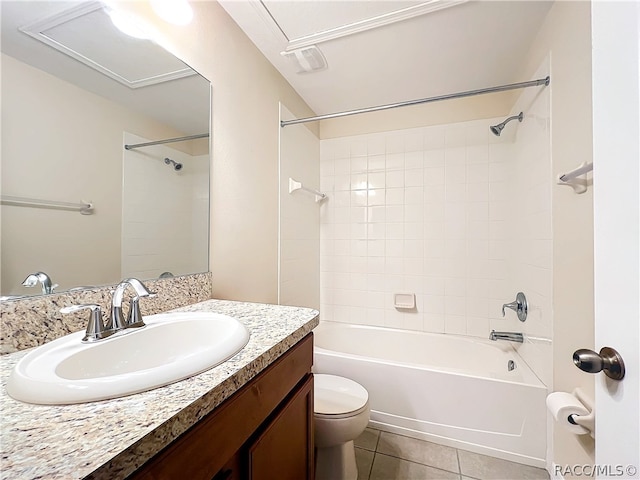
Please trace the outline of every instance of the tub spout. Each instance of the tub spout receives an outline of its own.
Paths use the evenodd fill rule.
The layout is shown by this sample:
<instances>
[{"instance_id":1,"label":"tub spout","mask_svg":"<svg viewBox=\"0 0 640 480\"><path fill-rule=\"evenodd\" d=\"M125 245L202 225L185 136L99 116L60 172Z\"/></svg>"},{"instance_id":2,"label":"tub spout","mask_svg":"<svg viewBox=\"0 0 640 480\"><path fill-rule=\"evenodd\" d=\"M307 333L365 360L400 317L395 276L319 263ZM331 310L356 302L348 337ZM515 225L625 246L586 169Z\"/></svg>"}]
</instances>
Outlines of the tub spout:
<instances>
[{"instance_id":1,"label":"tub spout","mask_svg":"<svg viewBox=\"0 0 640 480\"><path fill-rule=\"evenodd\" d=\"M522 333L514 332L497 332L493 329L490 334L489 339L493 341L502 340L510 341L515 342L522 343L524 342L524 338Z\"/></svg>"}]
</instances>

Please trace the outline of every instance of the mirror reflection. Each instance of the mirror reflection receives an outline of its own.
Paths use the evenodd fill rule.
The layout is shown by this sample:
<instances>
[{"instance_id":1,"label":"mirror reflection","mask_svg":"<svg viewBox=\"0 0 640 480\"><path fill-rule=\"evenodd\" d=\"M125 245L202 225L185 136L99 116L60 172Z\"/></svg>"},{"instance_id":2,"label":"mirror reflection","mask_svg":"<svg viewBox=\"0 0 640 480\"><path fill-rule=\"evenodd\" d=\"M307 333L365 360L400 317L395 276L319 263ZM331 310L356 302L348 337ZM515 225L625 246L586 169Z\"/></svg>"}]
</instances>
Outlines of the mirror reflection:
<instances>
[{"instance_id":1,"label":"mirror reflection","mask_svg":"<svg viewBox=\"0 0 640 480\"><path fill-rule=\"evenodd\" d=\"M7 297L58 292L72 288L110 284L130 276L147 279L208 271L210 82L149 40L132 37L118 30L105 7L98 2L1 1L2 26L2 150L1 165L0 296Z\"/></svg>"}]
</instances>

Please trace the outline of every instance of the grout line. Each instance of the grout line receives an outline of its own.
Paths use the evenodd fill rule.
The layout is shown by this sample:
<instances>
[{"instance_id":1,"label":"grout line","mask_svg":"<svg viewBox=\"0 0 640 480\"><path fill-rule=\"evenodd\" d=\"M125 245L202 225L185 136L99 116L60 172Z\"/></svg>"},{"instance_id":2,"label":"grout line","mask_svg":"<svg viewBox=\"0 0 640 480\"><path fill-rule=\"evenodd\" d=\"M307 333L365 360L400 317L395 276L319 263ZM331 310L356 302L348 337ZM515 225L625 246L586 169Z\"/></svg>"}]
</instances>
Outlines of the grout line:
<instances>
[{"instance_id":1,"label":"grout line","mask_svg":"<svg viewBox=\"0 0 640 480\"><path fill-rule=\"evenodd\" d=\"M374 451L372 459L367 476L366 475L366 480L370 480L371 475L372 475L376 454Z\"/></svg>"},{"instance_id":2,"label":"grout line","mask_svg":"<svg viewBox=\"0 0 640 480\"><path fill-rule=\"evenodd\" d=\"M459 451L456 447L455 452L456 450L456 455L458 466L458 471L460 475L461 480L462 478L462 473L460 461Z\"/></svg>"},{"instance_id":3,"label":"grout line","mask_svg":"<svg viewBox=\"0 0 640 480\"><path fill-rule=\"evenodd\" d=\"M376 443L374 448L374 452L377 452L378 447L380 440L382 432L383 431L377 430L377 438Z\"/></svg>"}]
</instances>

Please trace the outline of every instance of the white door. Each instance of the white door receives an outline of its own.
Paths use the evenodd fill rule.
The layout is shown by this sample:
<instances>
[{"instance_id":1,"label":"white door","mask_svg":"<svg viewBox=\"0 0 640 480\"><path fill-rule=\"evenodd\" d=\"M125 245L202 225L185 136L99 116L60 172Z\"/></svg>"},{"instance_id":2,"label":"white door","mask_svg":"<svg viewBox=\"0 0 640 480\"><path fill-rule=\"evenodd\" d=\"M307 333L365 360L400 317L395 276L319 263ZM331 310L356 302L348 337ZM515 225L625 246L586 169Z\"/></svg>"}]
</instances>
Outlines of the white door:
<instances>
[{"instance_id":1,"label":"white door","mask_svg":"<svg viewBox=\"0 0 640 480\"><path fill-rule=\"evenodd\" d=\"M614 381L599 372L596 382L596 463L599 469L598 478L640 478L640 355L640 256L640 196L639 191L640 173L640 1L619 2L594 1L592 5L593 51L594 224L595 254L595 344L598 350L604 346L612 347L620 353L626 365L626 377L621 381Z\"/></svg>"}]
</instances>

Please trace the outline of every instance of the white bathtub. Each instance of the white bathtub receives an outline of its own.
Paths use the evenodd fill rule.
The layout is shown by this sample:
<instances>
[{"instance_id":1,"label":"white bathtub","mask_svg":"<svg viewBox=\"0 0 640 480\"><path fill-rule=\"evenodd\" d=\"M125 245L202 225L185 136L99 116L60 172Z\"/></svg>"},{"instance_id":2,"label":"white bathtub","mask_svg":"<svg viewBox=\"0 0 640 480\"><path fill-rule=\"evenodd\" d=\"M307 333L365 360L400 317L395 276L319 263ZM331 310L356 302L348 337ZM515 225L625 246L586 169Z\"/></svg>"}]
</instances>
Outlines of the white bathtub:
<instances>
[{"instance_id":1,"label":"white bathtub","mask_svg":"<svg viewBox=\"0 0 640 480\"><path fill-rule=\"evenodd\" d=\"M546 439L546 388L507 342L496 342L468 337L407 331L323 321L315 330L314 372L343 375L362 384L370 393L371 427L539 467L545 467ZM508 371L509 360L515 362L515 369Z\"/></svg>"}]
</instances>

